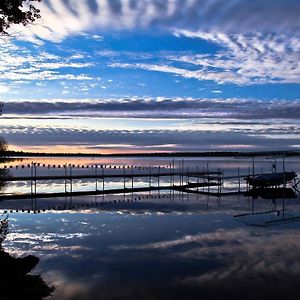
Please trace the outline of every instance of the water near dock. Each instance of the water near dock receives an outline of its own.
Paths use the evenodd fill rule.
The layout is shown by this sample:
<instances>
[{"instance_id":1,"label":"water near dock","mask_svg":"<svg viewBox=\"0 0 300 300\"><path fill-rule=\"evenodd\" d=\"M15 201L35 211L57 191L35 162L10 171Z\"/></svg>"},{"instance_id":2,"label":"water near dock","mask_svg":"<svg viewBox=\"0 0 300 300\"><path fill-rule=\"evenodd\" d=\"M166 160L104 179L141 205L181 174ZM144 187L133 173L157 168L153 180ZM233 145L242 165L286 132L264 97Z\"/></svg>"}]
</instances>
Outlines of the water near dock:
<instances>
[{"instance_id":1,"label":"water near dock","mask_svg":"<svg viewBox=\"0 0 300 300\"><path fill-rule=\"evenodd\" d=\"M32 272L39 275L49 287L55 286L49 299L223 299L252 299L259 296L268 299L295 299L298 292L297 283L300 277L300 220L299 193L293 187L294 182L275 190L259 191L252 192L244 179L247 175L274 172L274 159L255 158L254 167L252 159L218 158L187 158L183 159L161 158L25 158L1 164L0 168L10 172L0 196L1 219L8 218L8 233L2 244L4 252L17 256L33 255L41 259ZM284 169L300 173L300 158L286 158ZM282 160L277 159L277 172L283 171Z\"/></svg>"}]
</instances>

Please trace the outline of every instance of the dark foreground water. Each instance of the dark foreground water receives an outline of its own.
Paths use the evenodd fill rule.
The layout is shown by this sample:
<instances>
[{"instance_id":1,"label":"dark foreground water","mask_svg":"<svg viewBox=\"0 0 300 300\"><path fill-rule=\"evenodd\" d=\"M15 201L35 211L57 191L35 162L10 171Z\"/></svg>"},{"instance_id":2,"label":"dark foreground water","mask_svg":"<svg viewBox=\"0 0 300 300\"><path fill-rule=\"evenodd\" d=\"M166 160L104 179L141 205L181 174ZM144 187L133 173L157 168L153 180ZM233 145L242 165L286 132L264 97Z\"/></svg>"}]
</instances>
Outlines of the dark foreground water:
<instances>
[{"instance_id":1,"label":"dark foreground water","mask_svg":"<svg viewBox=\"0 0 300 300\"><path fill-rule=\"evenodd\" d=\"M48 299L255 299L298 299L300 288L300 223L296 216L300 216L299 193L292 198L265 199L261 196L254 199L240 195L234 195L220 198L204 196L173 194L166 191L160 194L156 193L126 196L125 202L114 203L113 196L107 198L97 197L86 197L78 199L58 199L38 200L40 213L26 212L32 206L31 199L11 202L5 201L0 204L3 214L2 218L8 215L9 223L7 236L2 245L5 252L15 257L22 257L30 254L38 257L40 261L30 274L39 274L48 286L55 287ZM237 162L223 159L214 162L216 167L223 167L224 171L230 174L236 169ZM287 168L299 169L299 161L287 162ZM252 162L241 162L241 169L246 172ZM256 168L267 168L269 163L257 162ZM6 188L26 190L25 184ZM48 210L50 201L55 202L56 208ZM228 189L233 189L233 182L228 182ZM251 213L247 216L235 217L243 213ZM85 186L92 183L83 183L79 186ZM51 181L47 188L51 190Z\"/></svg>"}]
</instances>

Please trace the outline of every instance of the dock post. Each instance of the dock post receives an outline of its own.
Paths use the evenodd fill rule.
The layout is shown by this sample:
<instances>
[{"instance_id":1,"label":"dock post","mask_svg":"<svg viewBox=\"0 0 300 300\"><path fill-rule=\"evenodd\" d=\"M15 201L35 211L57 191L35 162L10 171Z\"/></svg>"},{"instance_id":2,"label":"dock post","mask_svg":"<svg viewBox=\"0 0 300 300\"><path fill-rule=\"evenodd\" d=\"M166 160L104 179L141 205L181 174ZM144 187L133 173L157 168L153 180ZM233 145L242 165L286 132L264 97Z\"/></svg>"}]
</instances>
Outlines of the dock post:
<instances>
[{"instance_id":1,"label":"dock post","mask_svg":"<svg viewBox=\"0 0 300 300\"><path fill-rule=\"evenodd\" d=\"M131 165L131 172L132 178L131 176L132 181L131 179L132 183L131 181L132 195L132 202L133 200L133 192L134 184L133 169L133 165Z\"/></svg>"},{"instance_id":2,"label":"dock post","mask_svg":"<svg viewBox=\"0 0 300 300\"><path fill-rule=\"evenodd\" d=\"M126 177L125 164L123 167L123 181L124 191L126 187Z\"/></svg>"},{"instance_id":3,"label":"dock post","mask_svg":"<svg viewBox=\"0 0 300 300\"><path fill-rule=\"evenodd\" d=\"M69 164L70 170L70 193L71 191L70 200L70 209L72 206L72 199L73 185L72 170L72 164Z\"/></svg>"},{"instance_id":4,"label":"dock post","mask_svg":"<svg viewBox=\"0 0 300 300\"><path fill-rule=\"evenodd\" d=\"M182 161L178 161L179 166L178 164L179 181L179 186L178 193L179 201L181 197L181 187L182 183L181 185L182 179Z\"/></svg>"},{"instance_id":5,"label":"dock post","mask_svg":"<svg viewBox=\"0 0 300 300\"><path fill-rule=\"evenodd\" d=\"M181 199L183 202L184 194L182 188L183 188L184 180L184 161L182 158L182 166L181 164L182 169L181 172L182 170L181 175Z\"/></svg>"},{"instance_id":6,"label":"dock post","mask_svg":"<svg viewBox=\"0 0 300 300\"><path fill-rule=\"evenodd\" d=\"M158 194L160 197L160 188L159 190L160 186L160 165L158 168Z\"/></svg>"},{"instance_id":7,"label":"dock post","mask_svg":"<svg viewBox=\"0 0 300 300\"><path fill-rule=\"evenodd\" d=\"M172 189L171 191L172 182L172 164L171 162L169 166L170 174L170 191L169 189L170 196L170 200L171 198Z\"/></svg>"},{"instance_id":8,"label":"dock post","mask_svg":"<svg viewBox=\"0 0 300 300\"><path fill-rule=\"evenodd\" d=\"M66 162L64 166L65 172L65 193L67 193L67 166Z\"/></svg>"},{"instance_id":9,"label":"dock post","mask_svg":"<svg viewBox=\"0 0 300 300\"><path fill-rule=\"evenodd\" d=\"M98 188L98 175L97 168L98 170L98 166L96 163L95 168L95 189L97 192Z\"/></svg>"},{"instance_id":10,"label":"dock post","mask_svg":"<svg viewBox=\"0 0 300 300\"><path fill-rule=\"evenodd\" d=\"M104 167L102 164L102 191L103 191L102 196L102 200L104 203L104 191L105 187L104 174Z\"/></svg>"},{"instance_id":11,"label":"dock post","mask_svg":"<svg viewBox=\"0 0 300 300\"><path fill-rule=\"evenodd\" d=\"M172 163L172 184L174 187L175 179L175 161L173 158Z\"/></svg>"},{"instance_id":12,"label":"dock post","mask_svg":"<svg viewBox=\"0 0 300 300\"><path fill-rule=\"evenodd\" d=\"M70 188L71 194L73 191L73 185L72 170L72 166L73 165L69 164L70 170Z\"/></svg>"},{"instance_id":13,"label":"dock post","mask_svg":"<svg viewBox=\"0 0 300 300\"><path fill-rule=\"evenodd\" d=\"M187 188L189 184L189 168L187 165L186 169L187 177ZM189 192L187 192L187 201L189 201Z\"/></svg>"},{"instance_id":14,"label":"dock post","mask_svg":"<svg viewBox=\"0 0 300 300\"><path fill-rule=\"evenodd\" d=\"M173 200L174 202L175 194L174 186L175 180L175 161L173 158L173 176L172 174L173 180L172 179L173 190L172 192L173 196Z\"/></svg>"},{"instance_id":15,"label":"dock post","mask_svg":"<svg viewBox=\"0 0 300 300\"><path fill-rule=\"evenodd\" d=\"M36 196L37 190L37 177L36 179L37 175L36 163L34 163L34 178L35 176L34 183L34 192Z\"/></svg>"},{"instance_id":16,"label":"dock post","mask_svg":"<svg viewBox=\"0 0 300 300\"><path fill-rule=\"evenodd\" d=\"M220 208L221 202L221 189L222 177L220 168L217 169L218 173L218 194L217 203Z\"/></svg>"},{"instance_id":17,"label":"dock post","mask_svg":"<svg viewBox=\"0 0 300 300\"><path fill-rule=\"evenodd\" d=\"M124 182L123 180L124 187L123 200L124 201L125 201L126 195L125 196L126 182L126 174L125 165L123 165L123 172L124 180L123 178Z\"/></svg>"},{"instance_id":18,"label":"dock post","mask_svg":"<svg viewBox=\"0 0 300 300\"><path fill-rule=\"evenodd\" d=\"M31 194L33 194L33 163L32 161L30 166L31 176L30 185L31 189Z\"/></svg>"}]
</instances>

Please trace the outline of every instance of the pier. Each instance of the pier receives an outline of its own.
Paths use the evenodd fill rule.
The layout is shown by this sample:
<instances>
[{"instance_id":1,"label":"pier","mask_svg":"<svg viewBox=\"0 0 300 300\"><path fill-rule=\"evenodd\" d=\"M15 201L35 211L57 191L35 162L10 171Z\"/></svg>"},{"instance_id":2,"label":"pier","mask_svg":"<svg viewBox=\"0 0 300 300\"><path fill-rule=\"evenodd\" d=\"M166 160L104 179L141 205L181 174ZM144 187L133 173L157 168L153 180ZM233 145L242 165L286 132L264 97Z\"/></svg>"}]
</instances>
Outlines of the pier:
<instances>
[{"instance_id":1,"label":"pier","mask_svg":"<svg viewBox=\"0 0 300 300\"><path fill-rule=\"evenodd\" d=\"M0 201L9 200L66 197L72 197L123 194L143 193L155 191L170 191L170 193L205 195L215 197L228 196L242 194L246 196L259 197L257 196L268 197L286 197L293 196L293 193L286 189L280 189L280 186L276 186L272 189L262 189L254 188L251 190L249 182L256 176L260 177L273 176L281 173L254 173L254 164L251 172L249 167L248 174L243 174L238 167L236 175L232 174L225 176L220 169L215 170L211 170L208 163L204 166L185 166L184 160L175 162L174 160L169 164L161 166L107 165L86 165L64 164L55 165L38 163L34 162L30 164L11 166L2 166L1 170L5 170L8 174L13 169L19 170L15 176L9 175L0 178L0 183L10 182L19 183L24 183L29 187L29 191L21 193L16 192L0 194ZM62 191L40 191L39 185L44 182L55 182L62 186ZM91 187L89 190L79 191L73 185L79 181L87 181ZM224 187L225 182L231 182L231 188L226 190ZM296 192L298 182L295 181L293 188ZM117 184L117 186L107 187L112 182ZM287 184L284 177L283 188Z\"/></svg>"},{"instance_id":2,"label":"pier","mask_svg":"<svg viewBox=\"0 0 300 300\"><path fill-rule=\"evenodd\" d=\"M222 178L223 172L219 170L209 170L208 164L206 170L200 171L199 166L190 171L189 167L184 168L184 162L179 162L179 167L175 167L174 161L167 166L117 166L93 165L85 166L68 164L60 165L52 165L32 163L27 165L16 166L7 168L7 166L3 169L30 169L30 175L7 176L1 180L4 182L29 182L30 193L12 193L0 194L0 201L6 200L39 198L68 197L116 194L131 194L141 192L161 191L165 190L189 193L196 188L198 193L205 193L204 188L207 188L207 192L210 193L210 187L217 187L219 194L221 191L223 182ZM64 186L64 191L58 192L37 192L38 187L40 182L46 181L53 181L58 182ZM74 181L82 181L89 180L96 188L86 191L74 191L73 186ZM36 171L40 168L55 169L63 169L63 174L48 175L38 175ZM122 188L106 188L106 181L117 181ZM136 182L143 181L144 186L136 186ZM82 174L83 169L92 169L86 174ZM79 169L79 173L75 175L75 169ZM198 190L202 187L202 191Z\"/></svg>"}]
</instances>

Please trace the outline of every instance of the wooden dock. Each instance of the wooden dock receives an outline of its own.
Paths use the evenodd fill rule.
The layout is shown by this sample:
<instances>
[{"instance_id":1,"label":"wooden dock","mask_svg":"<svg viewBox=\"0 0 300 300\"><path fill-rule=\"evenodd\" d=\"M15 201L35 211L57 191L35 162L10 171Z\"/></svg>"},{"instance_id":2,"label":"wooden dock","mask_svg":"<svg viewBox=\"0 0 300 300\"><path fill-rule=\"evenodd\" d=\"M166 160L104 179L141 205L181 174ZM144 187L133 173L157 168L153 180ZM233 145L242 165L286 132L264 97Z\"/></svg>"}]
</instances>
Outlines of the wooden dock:
<instances>
[{"instance_id":1,"label":"wooden dock","mask_svg":"<svg viewBox=\"0 0 300 300\"><path fill-rule=\"evenodd\" d=\"M175 185L154 186L131 188L125 188L101 190L82 191L78 191L47 193L36 193L8 194L4 194L0 195L0 201L9 200L31 199L46 198L68 197L89 196L98 195L121 194L130 194L144 192L158 191L167 190L182 191L185 189L198 187L217 186L219 183L199 183L197 184L193 183L188 184L184 184L179 186Z\"/></svg>"},{"instance_id":2,"label":"wooden dock","mask_svg":"<svg viewBox=\"0 0 300 300\"><path fill-rule=\"evenodd\" d=\"M94 174L64 175L48 176L50 175L26 176L11 176L1 180L6 182L29 181L35 181L58 180L66 180L64 179L70 180L93 179L104 179L109 178L113 179L124 178L129 178L162 177L179 176L199 178L213 180L220 178L223 172L210 172L209 174L204 172L188 172L183 173L179 172L159 172L154 173L141 173L109 174Z\"/></svg>"}]
</instances>

